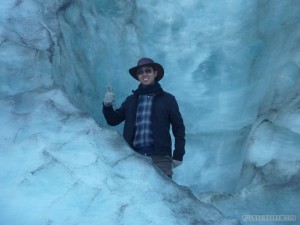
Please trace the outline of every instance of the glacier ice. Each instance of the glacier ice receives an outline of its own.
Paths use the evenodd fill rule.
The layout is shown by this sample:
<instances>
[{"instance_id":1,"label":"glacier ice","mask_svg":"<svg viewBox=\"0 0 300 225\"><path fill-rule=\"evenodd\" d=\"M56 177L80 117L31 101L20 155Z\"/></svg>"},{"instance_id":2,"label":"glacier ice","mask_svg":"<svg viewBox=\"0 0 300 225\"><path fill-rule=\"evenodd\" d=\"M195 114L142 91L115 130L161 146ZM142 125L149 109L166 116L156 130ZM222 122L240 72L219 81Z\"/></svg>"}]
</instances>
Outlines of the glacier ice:
<instances>
[{"instance_id":1,"label":"glacier ice","mask_svg":"<svg viewBox=\"0 0 300 225\"><path fill-rule=\"evenodd\" d=\"M186 188L178 185L160 174L151 164L150 160L142 157L131 151L122 138L117 132L100 128L91 117L75 108L68 100L61 90L54 88L49 90L45 89L29 93L27 92L1 99L0 103L3 108L1 116L1 143L0 166L1 170L0 209L1 224L151 224L190 224L194 223L231 224L237 224L236 220L224 217L221 212L212 206L201 202Z\"/></svg>"},{"instance_id":2,"label":"glacier ice","mask_svg":"<svg viewBox=\"0 0 300 225\"><path fill-rule=\"evenodd\" d=\"M300 7L297 0L244 1L216 0L157 1L129 0L124 1L38 0L11 1L3 0L0 6L0 116L1 120L0 143L1 178L0 209L1 218L10 224L73 224L97 224L101 222L109 224L163 224L191 224L195 223L236 224L237 220L226 218L232 216L247 224L241 217L246 214L294 214L299 219L299 146L300 121L299 116L299 67ZM161 83L164 88L175 95L180 105L187 129L187 152L182 166L175 169L174 183L161 177L148 161L134 154L123 142L119 135L120 127L115 130L106 126L101 111L102 98L107 85L113 86L119 104L138 85L126 72L142 56L150 57L164 65L166 73ZM29 203L39 206L35 211L28 207ZM149 211L162 217L148 216ZM160 214L161 210L167 210L165 215Z\"/></svg>"}]
</instances>

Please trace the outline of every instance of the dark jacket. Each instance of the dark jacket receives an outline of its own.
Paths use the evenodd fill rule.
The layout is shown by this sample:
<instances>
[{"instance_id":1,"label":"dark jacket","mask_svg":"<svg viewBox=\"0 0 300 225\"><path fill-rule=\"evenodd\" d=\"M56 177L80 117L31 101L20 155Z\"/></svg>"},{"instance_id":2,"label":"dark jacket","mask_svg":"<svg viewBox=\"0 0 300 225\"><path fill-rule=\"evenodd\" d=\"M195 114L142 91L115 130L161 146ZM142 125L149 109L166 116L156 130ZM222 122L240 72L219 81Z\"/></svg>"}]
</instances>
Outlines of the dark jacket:
<instances>
[{"instance_id":1,"label":"dark jacket","mask_svg":"<svg viewBox=\"0 0 300 225\"><path fill-rule=\"evenodd\" d=\"M154 155L168 155L172 156L172 143L170 133L170 125L172 125L172 130L175 140L175 149L173 153L173 159L182 161L185 150L185 128L181 114L175 97L167 92L161 91L155 95L153 100L151 117L152 123L152 128L154 143ZM135 128L136 114L138 102L138 94L132 94L126 98L126 100L122 103L121 107L115 110L112 106L109 107L103 106L103 112L107 122L110 126L115 126L125 121L123 132L123 136L127 143L133 148L132 144L135 133Z\"/></svg>"}]
</instances>

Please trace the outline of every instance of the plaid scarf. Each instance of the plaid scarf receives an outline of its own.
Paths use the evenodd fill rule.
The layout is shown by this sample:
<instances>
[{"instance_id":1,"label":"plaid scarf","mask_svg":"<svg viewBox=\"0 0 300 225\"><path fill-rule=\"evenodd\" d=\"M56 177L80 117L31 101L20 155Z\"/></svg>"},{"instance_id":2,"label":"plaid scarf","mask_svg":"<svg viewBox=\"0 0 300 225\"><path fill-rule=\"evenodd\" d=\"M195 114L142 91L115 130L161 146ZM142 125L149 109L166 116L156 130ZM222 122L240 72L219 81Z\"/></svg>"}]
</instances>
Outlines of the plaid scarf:
<instances>
[{"instance_id":1,"label":"plaid scarf","mask_svg":"<svg viewBox=\"0 0 300 225\"><path fill-rule=\"evenodd\" d=\"M153 96L145 95L140 95L137 109L136 120L136 124L135 122L136 127L135 138L134 136L133 146L137 148L142 148L149 147L153 145L153 138L151 126L151 111L153 99Z\"/></svg>"}]
</instances>

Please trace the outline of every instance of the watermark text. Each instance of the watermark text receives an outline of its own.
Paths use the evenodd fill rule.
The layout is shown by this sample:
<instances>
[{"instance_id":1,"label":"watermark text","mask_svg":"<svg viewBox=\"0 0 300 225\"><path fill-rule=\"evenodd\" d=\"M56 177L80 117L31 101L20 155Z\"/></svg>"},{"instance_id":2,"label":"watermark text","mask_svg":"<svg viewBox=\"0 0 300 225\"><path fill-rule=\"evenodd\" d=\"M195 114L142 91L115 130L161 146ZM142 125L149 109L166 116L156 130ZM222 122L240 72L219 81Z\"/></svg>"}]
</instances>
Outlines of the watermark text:
<instances>
[{"instance_id":1,"label":"watermark text","mask_svg":"<svg viewBox=\"0 0 300 225\"><path fill-rule=\"evenodd\" d=\"M296 215L243 215L242 218L243 221L266 221L279 222L283 221L288 222L295 222L296 220Z\"/></svg>"}]
</instances>

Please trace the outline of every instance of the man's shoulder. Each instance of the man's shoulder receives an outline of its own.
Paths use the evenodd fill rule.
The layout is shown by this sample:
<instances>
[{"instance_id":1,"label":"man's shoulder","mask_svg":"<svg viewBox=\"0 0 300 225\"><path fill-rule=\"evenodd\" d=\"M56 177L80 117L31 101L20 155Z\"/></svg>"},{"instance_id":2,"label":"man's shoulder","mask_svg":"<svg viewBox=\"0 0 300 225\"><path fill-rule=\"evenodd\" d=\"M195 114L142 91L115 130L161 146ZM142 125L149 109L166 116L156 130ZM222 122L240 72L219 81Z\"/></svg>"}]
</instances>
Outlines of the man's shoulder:
<instances>
[{"instance_id":1,"label":"man's shoulder","mask_svg":"<svg viewBox=\"0 0 300 225\"><path fill-rule=\"evenodd\" d=\"M167 98L174 98L176 97L172 94L168 92L164 91L162 92L162 96L163 96Z\"/></svg>"},{"instance_id":2,"label":"man's shoulder","mask_svg":"<svg viewBox=\"0 0 300 225\"><path fill-rule=\"evenodd\" d=\"M158 101L161 102L165 102L163 103L168 104L177 102L175 96L172 94L168 92L164 91L158 96Z\"/></svg>"}]
</instances>

